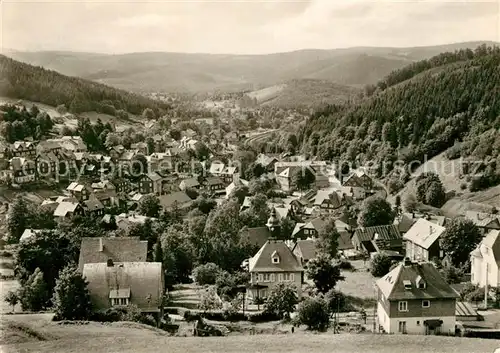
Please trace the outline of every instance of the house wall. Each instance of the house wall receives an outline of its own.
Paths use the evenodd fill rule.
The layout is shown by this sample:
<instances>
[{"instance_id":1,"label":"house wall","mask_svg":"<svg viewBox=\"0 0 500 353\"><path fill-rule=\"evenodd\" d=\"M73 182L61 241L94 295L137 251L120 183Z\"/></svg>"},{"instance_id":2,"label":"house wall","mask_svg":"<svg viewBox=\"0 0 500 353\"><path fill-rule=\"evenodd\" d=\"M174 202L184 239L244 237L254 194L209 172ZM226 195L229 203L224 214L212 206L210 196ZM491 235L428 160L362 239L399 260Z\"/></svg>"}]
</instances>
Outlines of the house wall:
<instances>
[{"instance_id":1,"label":"house wall","mask_svg":"<svg viewBox=\"0 0 500 353\"><path fill-rule=\"evenodd\" d=\"M496 262L490 250L490 254L483 254L483 258L473 257L471 259L471 283L484 287L486 284L493 287L500 287L500 271Z\"/></svg>"},{"instance_id":2,"label":"house wall","mask_svg":"<svg viewBox=\"0 0 500 353\"><path fill-rule=\"evenodd\" d=\"M430 307L426 308L422 307L422 299L416 299L412 300L407 300L408 311L398 311L399 300L390 301L389 317L393 318L422 317L439 316L450 317L455 315L456 305L456 299L430 299Z\"/></svg>"},{"instance_id":3,"label":"house wall","mask_svg":"<svg viewBox=\"0 0 500 353\"><path fill-rule=\"evenodd\" d=\"M455 300L430 300L430 308L422 308L421 300L412 300L407 301L408 305L408 311L399 313L398 306L399 301L387 301L379 291L377 309L377 323L386 333L401 334L404 332L399 332L400 322L406 322L406 334L426 334L426 327L423 321L433 319L442 320L441 333L454 333L456 320L455 313L456 304Z\"/></svg>"},{"instance_id":4,"label":"house wall","mask_svg":"<svg viewBox=\"0 0 500 353\"><path fill-rule=\"evenodd\" d=\"M282 282L291 283L295 285L297 289L297 295L300 300L302 292L302 272L251 272L251 278L250 283L255 284L257 283L269 286L265 289L260 289L259 297L267 297L272 290L278 283ZM257 290L252 289L247 292L249 299L253 300L257 295ZM282 277L284 273L288 273L293 274L293 281L284 281L283 277ZM264 279L264 274L269 274L269 281L262 280Z\"/></svg>"},{"instance_id":5,"label":"house wall","mask_svg":"<svg viewBox=\"0 0 500 353\"><path fill-rule=\"evenodd\" d=\"M423 317L418 317L396 318L392 318L389 320L388 329L384 329L387 333L396 334L403 334L403 332L399 332L399 328L400 322L406 322L406 333L411 334L426 335L426 325L424 325L424 320L434 320L432 319L442 320L443 322L440 328L440 333L448 333L453 334L455 333L456 317L454 316L447 317L441 316L427 316Z\"/></svg>"}]
</instances>

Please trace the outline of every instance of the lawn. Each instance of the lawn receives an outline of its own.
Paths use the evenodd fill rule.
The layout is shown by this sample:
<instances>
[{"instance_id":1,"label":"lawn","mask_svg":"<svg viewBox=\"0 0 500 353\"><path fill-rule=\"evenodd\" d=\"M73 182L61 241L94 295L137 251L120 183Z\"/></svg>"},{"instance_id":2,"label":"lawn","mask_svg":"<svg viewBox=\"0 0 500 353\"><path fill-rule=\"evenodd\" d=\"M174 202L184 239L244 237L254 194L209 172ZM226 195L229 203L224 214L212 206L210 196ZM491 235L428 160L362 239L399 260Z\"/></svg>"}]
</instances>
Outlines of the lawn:
<instances>
[{"instance_id":1,"label":"lawn","mask_svg":"<svg viewBox=\"0 0 500 353\"><path fill-rule=\"evenodd\" d=\"M169 337L153 328L148 328L137 324L127 323L72 325L61 325L47 321L37 315L31 320L28 315L5 316L2 321L3 337L14 343L4 345L0 348L1 352L80 353L105 353L114 352L127 353L180 352L184 353L197 352L281 352L296 353L311 352L315 353L324 352L341 353L368 352L373 353L390 352L421 353L425 346L425 353L483 353L494 352L500 345L497 341L451 337L394 335L352 334L334 335L330 333L320 334L311 334L303 331L292 334L264 335L243 335L215 338L183 337Z\"/></svg>"},{"instance_id":2,"label":"lawn","mask_svg":"<svg viewBox=\"0 0 500 353\"><path fill-rule=\"evenodd\" d=\"M358 260L354 261L350 261L355 268L355 271L343 271L341 275L345 276L345 281L341 281L337 284L337 288L345 294L348 295L361 298L375 298L376 294L375 295L374 283L375 279L367 270L369 263L364 264L363 260Z\"/></svg>"}]
</instances>

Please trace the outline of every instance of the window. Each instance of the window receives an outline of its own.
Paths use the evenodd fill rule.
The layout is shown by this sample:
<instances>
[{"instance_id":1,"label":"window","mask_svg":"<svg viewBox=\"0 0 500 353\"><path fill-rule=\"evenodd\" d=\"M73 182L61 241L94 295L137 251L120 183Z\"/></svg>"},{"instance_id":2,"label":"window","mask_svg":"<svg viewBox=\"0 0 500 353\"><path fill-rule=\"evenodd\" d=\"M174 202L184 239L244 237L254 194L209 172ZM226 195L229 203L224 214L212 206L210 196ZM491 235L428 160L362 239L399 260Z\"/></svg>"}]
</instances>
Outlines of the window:
<instances>
[{"instance_id":1,"label":"window","mask_svg":"<svg viewBox=\"0 0 500 353\"><path fill-rule=\"evenodd\" d=\"M283 274L284 278L284 281L290 281L291 279L291 274L289 273L285 273Z\"/></svg>"},{"instance_id":2,"label":"window","mask_svg":"<svg viewBox=\"0 0 500 353\"><path fill-rule=\"evenodd\" d=\"M404 321L400 321L399 324L399 332L402 333L407 333L406 328L406 322Z\"/></svg>"},{"instance_id":3,"label":"window","mask_svg":"<svg viewBox=\"0 0 500 353\"><path fill-rule=\"evenodd\" d=\"M275 256L272 258L272 263L276 263L275 264L279 263L279 257Z\"/></svg>"},{"instance_id":4,"label":"window","mask_svg":"<svg viewBox=\"0 0 500 353\"><path fill-rule=\"evenodd\" d=\"M428 300L423 300L422 303L422 307L425 308L431 307L430 306L430 301Z\"/></svg>"},{"instance_id":5,"label":"window","mask_svg":"<svg viewBox=\"0 0 500 353\"><path fill-rule=\"evenodd\" d=\"M401 312L407 312L408 310L408 308L407 301L402 301L398 302L398 310Z\"/></svg>"},{"instance_id":6,"label":"window","mask_svg":"<svg viewBox=\"0 0 500 353\"><path fill-rule=\"evenodd\" d=\"M308 229L304 229L304 234L309 234L309 230Z\"/></svg>"},{"instance_id":7,"label":"window","mask_svg":"<svg viewBox=\"0 0 500 353\"><path fill-rule=\"evenodd\" d=\"M265 282L269 282L271 277L269 273L265 273L263 277L263 281Z\"/></svg>"},{"instance_id":8,"label":"window","mask_svg":"<svg viewBox=\"0 0 500 353\"><path fill-rule=\"evenodd\" d=\"M417 321L416 324L418 326L420 326L420 321Z\"/></svg>"}]
</instances>

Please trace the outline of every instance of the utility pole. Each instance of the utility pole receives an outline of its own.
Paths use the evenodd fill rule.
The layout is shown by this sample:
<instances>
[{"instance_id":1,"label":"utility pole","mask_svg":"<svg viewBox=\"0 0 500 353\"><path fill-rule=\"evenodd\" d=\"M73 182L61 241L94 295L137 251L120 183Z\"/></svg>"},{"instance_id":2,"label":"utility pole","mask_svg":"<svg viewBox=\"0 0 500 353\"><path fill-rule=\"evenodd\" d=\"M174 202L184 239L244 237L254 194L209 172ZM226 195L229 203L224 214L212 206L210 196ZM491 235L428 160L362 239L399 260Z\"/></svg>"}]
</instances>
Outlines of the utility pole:
<instances>
[{"instance_id":1,"label":"utility pole","mask_svg":"<svg viewBox=\"0 0 500 353\"><path fill-rule=\"evenodd\" d=\"M484 298L484 302L485 310L487 309L488 299L488 263L486 263L485 275L486 281L485 279L485 284L484 289L485 287Z\"/></svg>"}]
</instances>

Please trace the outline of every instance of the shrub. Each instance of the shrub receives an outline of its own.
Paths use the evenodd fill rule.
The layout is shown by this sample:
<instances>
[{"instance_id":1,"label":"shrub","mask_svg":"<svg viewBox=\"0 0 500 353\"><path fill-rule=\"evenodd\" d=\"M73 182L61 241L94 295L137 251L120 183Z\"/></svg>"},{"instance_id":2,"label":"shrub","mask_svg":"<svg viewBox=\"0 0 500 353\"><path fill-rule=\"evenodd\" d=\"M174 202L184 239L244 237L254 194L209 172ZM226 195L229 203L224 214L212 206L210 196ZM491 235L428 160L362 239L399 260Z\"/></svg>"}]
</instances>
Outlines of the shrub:
<instances>
[{"instance_id":1,"label":"shrub","mask_svg":"<svg viewBox=\"0 0 500 353\"><path fill-rule=\"evenodd\" d=\"M200 285L214 285L219 274L220 274L221 270L219 266L213 263L208 263L201 265L197 266L193 271L193 277L196 283Z\"/></svg>"},{"instance_id":2,"label":"shrub","mask_svg":"<svg viewBox=\"0 0 500 353\"><path fill-rule=\"evenodd\" d=\"M71 320L86 320L90 315L92 307L86 279L80 274L76 268L71 267L67 267L60 272L59 277L56 281L56 285L54 291L53 300L55 315L62 319Z\"/></svg>"},{"instance_id":3,"label":"shrub","mask_svg":"<svg viewBox=\"0 0 500 353\"><path fill-rule=\"evenodd\" d=\"M201 317L202 316L198 313L192 313L192 312L188 310L184 312L183 317L187 322L195 321L200 319Z\"/></svg>"},{"instance_id":4,"label":"shrub","mask_svg":"<svg viewBox=\"0 0 500 353\"><path fill-rule=\"evenodd\" d=\"M263 311L263 312L255 314L247 314L247 320L254 323L265 322L280 320L283 317L280 317L274 313Z\"/></svg>"},{"instance_id":5,"label":"shrub","mask_svg":"<svg viewBox=\"0 0 500 353\"><path fill-rule=\"evenodd\" d=\"M324 331L329 325L329 313L328 306L325 300L320 296L313 298L308 298L299 304L298 309L298 315L300 324L306 325L308 329L313 330Z\"/></svg>"},{"instance_id":6,"label":"shrub","mask_svg":"<svg viewBox=\"0 0 500 353\"><path fill-rule=\"evenodd\" d=\"M386 255L382 253L377 253L374 257L371 263L371 274L375 277L381 277L388 273L389 272L392 265L392 261L389 256Z\"/></svg>"},{"instance_id":7,"label":"shrub","mask_svg":"<svg viewBox=\"0 0 500 353\"><path fill-rule=\"evenodd\" d=\"M348 311L349 308L347 303L345 295L339 291L335 290L336 289L332 289L326 293L325 296L325 300L327 304L330 313L343 312Z\"/></svg>"},{"instance_id":8,"label":"shrub","mask_svg":"<svg viewBox=\"0 0 500 353\"><path fill-rule=\"evenodd\" d=\"M349 271L355 270L355 269L351 262L350 262L346 259L341 259L338 263L340 269L345 270L351 270Z\"/></svg>"}]
</instances>

